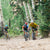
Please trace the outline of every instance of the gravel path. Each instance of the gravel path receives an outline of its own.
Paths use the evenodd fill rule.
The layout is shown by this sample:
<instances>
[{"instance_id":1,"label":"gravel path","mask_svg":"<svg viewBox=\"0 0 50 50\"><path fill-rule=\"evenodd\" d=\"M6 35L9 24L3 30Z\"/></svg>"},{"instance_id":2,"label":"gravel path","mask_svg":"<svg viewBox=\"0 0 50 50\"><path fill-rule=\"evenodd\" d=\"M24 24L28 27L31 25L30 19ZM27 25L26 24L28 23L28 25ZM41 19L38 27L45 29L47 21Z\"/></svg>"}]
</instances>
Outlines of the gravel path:
<instances>
[{"instance_id":1,"label":"gravel path","mask_svg":"<svg viewBox=\"0 0 50 50\"><path fill-rule=\"evenodd\" d=\"M0 39L0 50L50 50L50 38L38 40L30 40L26 41L22 38L16 37L18 38L12 38L9 40L4 39Z\"/></svg>"}]
</instances>

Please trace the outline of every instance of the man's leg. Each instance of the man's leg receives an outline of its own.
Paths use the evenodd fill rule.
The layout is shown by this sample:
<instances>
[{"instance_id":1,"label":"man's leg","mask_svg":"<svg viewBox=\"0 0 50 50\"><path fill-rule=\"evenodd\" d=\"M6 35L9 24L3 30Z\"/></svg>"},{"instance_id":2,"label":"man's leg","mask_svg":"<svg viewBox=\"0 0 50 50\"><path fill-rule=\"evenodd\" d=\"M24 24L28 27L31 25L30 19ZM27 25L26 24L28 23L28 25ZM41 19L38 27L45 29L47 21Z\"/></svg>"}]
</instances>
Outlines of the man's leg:
<instances>
[{"instance_id":1,"label":"man's leg","mask_svg":"<svg viewBox=\"0 0 50 50\"><path fill-rule=\"evenodd\" d=\"M36 37L38 35L38 31L36 29Z\"/></svg>"},{"instance_id":2,"label":"man's leg","mask_svg":"<svg viewBox=\"0 0 50 50\"><path fill-rule=\"evenodd\" d=\"M27 36L27 31L26 34Z\"/></svg>"},{"instance_id":3,"label":"man's leg","mask_svg":"<svg viewBox=\"0 0 50 50\"><path fill-rule=\"evenodd\" d=\"M24 35L27 35L27 30L25 30L24 33Z\"/></svg>"}]
</instances>

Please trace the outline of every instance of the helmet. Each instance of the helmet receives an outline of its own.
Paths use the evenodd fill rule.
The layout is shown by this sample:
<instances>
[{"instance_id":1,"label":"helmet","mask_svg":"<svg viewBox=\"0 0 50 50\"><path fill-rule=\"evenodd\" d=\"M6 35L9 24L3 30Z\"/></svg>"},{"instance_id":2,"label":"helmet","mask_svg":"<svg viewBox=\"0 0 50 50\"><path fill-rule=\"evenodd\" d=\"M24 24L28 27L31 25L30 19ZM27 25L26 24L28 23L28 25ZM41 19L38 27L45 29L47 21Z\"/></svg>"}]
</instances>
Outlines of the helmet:
<instances>
[{"instance_id":1,"label":"helmet","mask_svg":"<svg viewBox=\"0 0 50 50\"><path fill-rule=\"evenodd\" d=\"M27 25L27 22L24 23Z\"/></svg>"},{"instance_id":2,"label":"helmet","mask_svg":"<svg viewBox=\"0 0 50 50\"><path fill-rule=\"evenodd\" d=\"M8 27L8 25L4 25L7 27Z\"/></svg>"},{"instance_id":3,"label":"helmet","mask_svg":"<svg viewBox=\"0 0 50 50\"><path fill-rule=\"evenodd\" d=\"M21 27L24 28L24 26Z\"/></svg>"}]
</instances>

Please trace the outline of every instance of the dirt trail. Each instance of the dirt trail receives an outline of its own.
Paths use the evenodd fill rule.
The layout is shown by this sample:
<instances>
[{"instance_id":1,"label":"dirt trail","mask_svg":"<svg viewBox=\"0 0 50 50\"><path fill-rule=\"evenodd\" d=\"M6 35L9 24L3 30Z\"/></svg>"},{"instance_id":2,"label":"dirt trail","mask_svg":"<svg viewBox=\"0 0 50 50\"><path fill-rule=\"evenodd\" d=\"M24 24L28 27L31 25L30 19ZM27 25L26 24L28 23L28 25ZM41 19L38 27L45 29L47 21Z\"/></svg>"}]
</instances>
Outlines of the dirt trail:
<instances>
[{"instance_id":1,"label":"dirt trail","mask_svg":"<svg viewBox=\"0 0 50 50\"><path fill-rule=\"evenodd\" d=\"M0 39L0 50L50 50L50 38L38 40L32 40L26 41L22 38L17 37L15 38L11 38L10 40Z\"/></svg>"}]
</instances>

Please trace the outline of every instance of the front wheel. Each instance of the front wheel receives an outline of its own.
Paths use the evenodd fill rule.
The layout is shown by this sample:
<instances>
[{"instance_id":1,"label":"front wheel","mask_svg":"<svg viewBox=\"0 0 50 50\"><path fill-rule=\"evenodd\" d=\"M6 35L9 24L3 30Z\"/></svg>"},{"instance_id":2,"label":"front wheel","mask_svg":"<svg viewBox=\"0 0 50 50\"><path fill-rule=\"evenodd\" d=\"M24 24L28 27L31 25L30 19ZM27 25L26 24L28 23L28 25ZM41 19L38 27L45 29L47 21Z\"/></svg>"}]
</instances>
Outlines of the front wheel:
<instances>
[{"instance_id":1,"label":"front wheel","mask_svg":"<svg viewBox=\"0 0 50 50\"><path fill-rule=\"evenodd\" d=\"M25 40L26 42L29 38L30 41L30 35L29 34L25 35L27 34L24 35Z\"/></svg>"},{"instance_id":2,"label":"front wheel","mask_svg":"<svg viewBox=\"0 0 50 50\"><path fill-rule=\"evenodd\" d=\"M35 33L32 33L32 39L35 40L36 40Z\"/></svg>"},{"instance_id":3,"label":"front wheel","mask_svg":"<svg viewBox=\"0 0 50 50\"><path fill-rule=\"evenodd\" d=\"M26 33L24 36L26 42L28 40L27 37Z\"/></svg>"}]
</instances>

